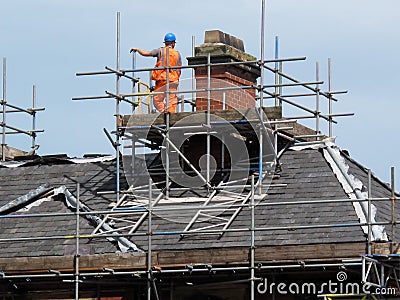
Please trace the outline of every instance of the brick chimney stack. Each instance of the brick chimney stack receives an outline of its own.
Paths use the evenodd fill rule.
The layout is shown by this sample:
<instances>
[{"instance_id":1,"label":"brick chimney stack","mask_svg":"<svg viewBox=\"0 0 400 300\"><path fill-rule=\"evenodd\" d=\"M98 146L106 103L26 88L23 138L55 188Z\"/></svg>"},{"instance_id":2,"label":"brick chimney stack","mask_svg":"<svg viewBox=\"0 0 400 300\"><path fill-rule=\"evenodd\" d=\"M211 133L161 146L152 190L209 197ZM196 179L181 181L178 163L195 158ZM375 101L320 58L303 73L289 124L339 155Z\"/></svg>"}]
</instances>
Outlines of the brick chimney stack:
<instances>
[{"instance_id":1,"label":"brick chimney stack","mask_svg":"<svg viewBox=\"0 0 400 300\"><path fill-rule=\"evenodd\" d=\"M219 30L205 31L205 36L204 43L195 47L195 56L187 58L189 65L207 64L208 53L210 56L211 64L216 63L222 63L246 61L255 61L256 57L244 52L244 44L242 40ZM226 88L236 86L257 86L257 79L260 75L260 67L255 64L237 64L235 65L211 66L211 88ZM255 89L246 89L225 91L226 109L235 109L255 107ZM203 89L207 88L207 67L195 67L195 76L197 89ZM211 92L211 110L223 109L222 92ZM198 92L196 99L196 111L207 110L207 92Z\"/></svg>"}]
</instances>

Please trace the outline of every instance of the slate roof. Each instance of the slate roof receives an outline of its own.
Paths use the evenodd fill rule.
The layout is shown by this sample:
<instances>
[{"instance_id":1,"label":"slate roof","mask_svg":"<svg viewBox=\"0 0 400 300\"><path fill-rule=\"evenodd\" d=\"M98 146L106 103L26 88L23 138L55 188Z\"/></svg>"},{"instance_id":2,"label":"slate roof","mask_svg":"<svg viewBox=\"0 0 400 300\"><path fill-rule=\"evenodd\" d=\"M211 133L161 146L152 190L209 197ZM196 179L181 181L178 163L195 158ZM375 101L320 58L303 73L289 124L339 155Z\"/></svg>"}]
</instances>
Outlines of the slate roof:
<instances>
[{"instance_id":1,"label":"slate roof","mask_svg":"<svg viewBox=\"0 0 400 300\"><path fill-rule=\"evenodd\" d=\"M0 168L0 207L33 190L46 183L53 187L65 186L76 196L76 182L81 182L81 200L93 210L106 208L111 201L105 196L98 195L96 192L113 189L115 185L115 159L99 162L75 163L67 159L41 158L36 160L24 163L17 167L5 168ZM74 254L75 239L64 239L60 237L69 236L75 234L76 221L74 216L40 216L32 218L8 218L0 215L0 239L42 237L57 236L61 238L36 241L15 241L1 244L0 257L59 255ZM56 197L32 207L27 211L19 210L10 214L13 215L57 213L70 213L74 212L67 206L64 197ZM104 239L96 239L92 240L82 239L80 250L82 254L113 253L120 251L114 242L109 242ZM90 232L94 226L85 218L81 216L80 221L81 232Z\"/></svg>"},{"instance_id":2,"label":"slate roof","mask_svg":"<svg viewBox=\"0 0 400 300\"><path fill-rule=\"evenodd\" d=\"M302 226L332 224L353 224L359 222L359 218L351 202L319 203L297 204L301 201L340 199L349 199L347 195L326 159L321 149L286 150L280 159L281 173L273 180L267 196L255 210L255 227L275 229L256 232L256 246L302 245L355 242L366 242L366 236L360 226L343 226L311 228L299 228ZM13 167L4 163L0 169L0 207L33 190L46 183L55 188L64 186L76 197L76 182L80 182L80 201L90 209L95 211L108 210L115 199L114 194L98 194L98 192L115 190L115 160L110 158L90 159L86 160L58 159L42 157ZM74 210L68 207L64 197L50 197L47 201L39 202L27 212L19 209L0 217L0 239L51 236L69 236L75 233L75 216L40 216L33 218L6 218L10 215L57 213L70 213ZM203 249L229 247L248 247L250 243L250 233L246 232L227 232L220 238L216 235L199 235L182 237L177 234L152 236L152 246L154 250L170 250ZM75 240L58 238L56 239L15 242L3 242L0 248L0 257L60 255L72 254ZM104 253L112 253L121 251L116 242L101 238L81 240L81 252L89 254ZM166 219L154 215L152 222L153 232L182 231L187 224L174 222L174 212ZM249 209L244 207L229 228L249 228L251 218ZM366 185L366 176L365 169L342 153L352 172ZM377 221L390 220L390 203L380 202L377 206ZM373 177L374 191L373 195L378 197L390 195L388 188L377 179ZM90 234L96 225L82 215L80 219L81 234ZM131 236L131 241L144 251L147 246L147 236L143 234ZM273 202L293 202L294 204L268 206L264 205ZM139 228L137 232L144 234L147 230L147 220ZM127 188L127 184L121 172L121 189ZM283 226L297 226L297 229L276 229ZM191 216L196 211L186 211L187 216Z\"/></svg>"}]
</instances>

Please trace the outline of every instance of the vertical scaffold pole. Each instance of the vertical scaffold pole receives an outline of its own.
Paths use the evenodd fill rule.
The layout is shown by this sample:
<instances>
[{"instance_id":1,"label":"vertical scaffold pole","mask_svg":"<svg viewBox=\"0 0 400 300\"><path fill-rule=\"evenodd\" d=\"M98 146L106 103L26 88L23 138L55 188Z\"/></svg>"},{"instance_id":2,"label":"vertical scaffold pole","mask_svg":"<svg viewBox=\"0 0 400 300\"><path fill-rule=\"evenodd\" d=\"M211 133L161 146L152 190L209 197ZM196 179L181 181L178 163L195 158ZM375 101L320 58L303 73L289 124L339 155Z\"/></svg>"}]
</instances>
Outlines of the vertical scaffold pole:
<instances>
[{"instance_id":1,"label":"vertical scaffold pole","mask_svg":"<svg viewBox=\"0 0 400 300\"><path fill-rule=\"evenodd\" d=\"M3 62L2 83L2 89L3 87L2 94L2 140L1 149L2 157L2 161L6 161L6 126L5 128L6 122L6 58L3 58Z\"/></svg>"},{"instance_id":2,"label":"vertical scaffold pole","mask_svg":"<svg viewBox=\"0 0 400 300\"><path fill-rule=\"evenodd\" d=\"M135 88L139 93L140 91L140 84L138 83L136 89L136 81L134 80L135 76L135 72L134 71L136 67L136 51L132 51L132 71L133 69L132 76L132 94L136 93L135 92ZM136 140L135 136L132 136L131 141L131 173L132 175L135 171L135 164ZM138 103L137 109L133 104L132 107L132 114L134 114L136 110L136 114L140 114L141 106L140 95L138 98L137 105ZM135 96L132 96L132 101L134 104L135 100ZM148 106L148 110L150 114L150 106Z\"/></svg>"},{"instance_id":3,"label":"vertical scaffold pole","mask_svg":"<svg viewBox=\"0 0 400 300\"><path fill-rule=\"evenodd\" d=\"M210 117L211 103L211 58L210 53L208 53L207 62L207 111L206 118L207 130L206 161L207 166L206 167L206 179L207 183L210 183L210 164L211 146L210 125L211 121Z\"/></svg>"},{"instance_id":4,"label":"vertical scaffold pole","mask_svg":"<svg viewBox=\"0 0 400 300\"><path fill-rule=\"evenodd\" d=\"M136 67L136 51L133 51L132 54L132 70L133 70L132 74L132 78L135 78L135 73L134 71ZM134 79L132 79L132 94L136 93L135 92L136 83ZM133 104L132 106L132 114L133 114L135 110L135 106ZM136 101L135 100L135 96L132 96L132 102ZM140 113L140 106L138 106L138 110L137 113ZM139 89L136 91L140 92ZM140 105L139 102L138 105Z\"/></svg>"},{"instance_id":5,"label":"vertical scaffold pole","mask_svg":"<svg viewBox=\"0 0 400 300\"><path fill-rule=\"evenodd\" d=\"M390 247L390 253L394 253L394 248L396 240L395 237L395 227L396 223L395 212L395 199L396 201L395 194L395 174L394 167L391 167L391 239L392 239Z\"/></svg>"},{"instance_id":6,"label":"vertical scaffold pole","mask_svg":"<svg viewBox=\"0 0 400 300\"><path fill-rule=\"evenodd\" d=\"M36 105L36 87L37 86L33 85L32 94L32 144L31 149L32 147L33 154L35 154L36 140L36 131L35 133L36 127L36 113L35 109Z\"/></svg>"},{"instance_id":7,"label":"vertical scaffold pole","mask_svg":"<svg viewBox=\"0 0 400 300\"><path fill-rule=\"evenodd\" d=\"M136 140L135 136L132 136L131 142L132 140L131 159L131 173L132 175L135 171L135 164L136 144ZM138 103L137 109L133 104L132 107L132 114L134 114L136 110L136 114L140 114L141 112L142 103L139 95L137 103ZM136 58L136 51L132 51L132 70L133 70L132 74L132 78L134 78L135 78ZM132 79L132 94L135 93L135 88L138 93L140 92L140 84L139 82L136 86L136 80ZM147 104L149 105L147 108L148 112L150 113L150 103ZM132 96L132 102L135 102L135 96Z\"/></svg>"},{"instance_id":8,"label":"vertical scaffold pole","mask_svg":"<svg viewBox=\"0 0 400 300\"><path fill-rule=\"evenodd\" d=\"M196 90L195 89L196 83L195 73L195 69L193 67L192 72L192 91ZM195 55L195 36L192 36L192 57L196 56ZM196 94L194 91L192 94L192 99L191 99L193 104L192 107L192 113L195 109L195 104L194 106L196 99Z\"/></svg>"},{"instance_id":9,"label":"vertical scaffold pole","mask_svg":"<svg viewBox=\"0 0 400 300\"><path fill-rule=\"evenodd\" d=\"M80 204L80 184L81 183L77 182L77 195L76 200L77 198L76 207L76 214L75 212L76 218L76 233L75 240L76 244L75 257L75 300L79 300L79 259L80 255L79 248L80 242L79 244L80 232L79 220L80 216L79 212Z\"/></svg>"},{"instance_id":10,"label":"vertical scaffold pole","mask_svg":"<svg viewBox=\"0 0 400 300\"><path fill-rule=\"evenodd\" d=\"M319 131L320 123L320 93L319 84L317 83L316 86L316 106L315 110L316 124L316 130L315 128L316 134L316 140L317 140L321 139L319 137L320 129ZM316 62L316 82L318 82L319 82L319 64L320 63Z\"/></svg>"},{"instance_id":11,"label":"vertical scaffold pole","mask_svg":"<svg viewBox=\"0 0 400 300\"><path fill-rule=\"evenodd\" d=\"M283 95L282 79L283 67L283 63L281 60L278 64L279 68L278 66L278 84L280 85L278 89L278 93L280 96ZM279 103L279 106L282 107L282 99L278 99Z\"/></svg>"},{"instance_id":12,"label":"vertical scaffold pole","mask_svg":"<svg viewBox=\"0 0 400 300\"><path fill-rule=\"evenodd\" d=\"M264 66L263 68L264 62L264 58L265 36L264 38L265 32L265 0L262 0L261 17L261 26L260 35L261 33L260 40L260 50L261 68L261 72L260 76L261 84L260 105L262 108L264 105L263 89L264 87Z\"/></svg>"},{"instance_id":13,"label":"vertical scaffold pole","mask_svg":"<svg viewBox=\"0 0 400 300\"><path fill-rule=\"evenodd\" d=\"M278 70L279 66L278 62L279 52L278 53L279 47L279 40L278 36L275 36L275 61L276 59L275 66L275 86L275 106L278 106L279 104L278 97L279 89L277 85L279 84L279 77Z\"/></svg>"},{"instance_id":14,"label":"vertical scaffold pole","mask_svg":"<svg viewBox=\"0 0 400 300\"><path fill-rule=\"evenodd\" d=\"M254 175L252 175L251 178L251 202L250 206L251 210L251 238L250 259L250 268L251 276L250 281L251 285L250 294L251 292L250 299L253 300L255 299L255 213L254 194L255 190L254 186L255 182L254 179Z\"/></svg>"},{"instance_id":15,"label":"vertical scaffold pole","mask_svg":"<svg viewBox=\"0 0 400 300\"><path fill-rule=\"evenodd\" d=\"M223 134L221 137L221 173L223 177L225 173L224 168L225 170L225 139ZM222 99L222 109L225 110L226 110L226 92L223 92Z\"/></svg>"},{"instance_id":16,"label":"vertical scaffold pole","mask_svg":"<svg viewBox=\"0 0 400 300\"><path fill-rule=\"evenodd\" d=\"M262 0L261 17L261 38L260 36L261 44L260 51L261 63L260 86L260 105L259 109L260 121L260 125L263 125L264 119L263 107L264 107L264 69L264 45L265 41L264 37L265 33L265 0ZM259 145L259 177L258 181L259 190L259 194L261 194L262 190L263 166L263 137L262 126L260 126Z\"/></svg>"},{"instance_id":17,"label":"vertical scaffold pole","mask_svg":"<svg viewBox=\"0 0 400 300\"><path fill-rule=\"evenodd\" d=\"M147 285L147 300L151 300L151 292L152 278L151 274L152 256L152 208L152 181L150 177L149 182L149 193L148 214L148 245L147 266L147 274L148 278Z\"/></svg>"},{"instance_id":18,"label":"vertical scaffold pole","mask_svg":"<svg viewBox=\"0 0 400 300\"><path fill-rule=\"evenodd\" d=\"M120 195L120 174L119 176L120 170L120 143L119 130L118 126L120 111L120 100L117 96L116 101L116 114L115 112L116 118L116 125L115 123L116 129L115 143L116 155L116 200L118 204ZM116 45L116 69L119 73L120 69L120 12L117 12L117 22ZM116 77L116 93L119 97L120 89L120 77L117 72Z\"/></svg>"},{"instance_id":19,"label":"vertical scaffold pole","mask_svg":"<svg viewBox=\"0 0 400 300\"><path fill-rule=\"evenodd\" d=\"M368 226L368 246L367 248L368 254L369 256L372 252L372 207L371 208L372 203L371 198L372 200L372 174L370 169L368 169L368 214L367 212L368 218L367 222Z\"/></svg>"},{"instance_id":20,"label":"vertical scaffold pole","mask_svg":"<svg viewBox=\"0 0 400 300\"><path fill-rule=\"evenodd\" d=\"M264 105L263 101L264 101L263 97L264 75L264 70L263 63L264 65L264 60L265 36L264 38L265 32L265 0L262 0L261 15L261 30L260 35L261 33L260 40L260 49L261 69L261 75L260 73L261 81L261 89L260 102L260 106L263 107Z\"/></svg>"},{"instance_id":21,"label":"vertical scaffold pole","mask_svg":"<svg viewBox=\"0 0 400 300\"><path fill-rule=\"evenodd\" d=\"M170 81L169 54L169 47L166 47L166 92L166 110L165 114L166 126L166 141L167 141L165 150L166 152L165 156L166 158L166 199L169 199L170 177L170 145L168 141L169 141L170 135L169 131L170 129L170 114L169 110L170 102Z\"/></svg>"},{"instance_id":22,"label":"vertical scaffold pole","mask_svg":"<svg viewBox=\"0 0 400 300\"><path fill-rule=\"evenodd\" d=\"M279 45L279 40L277 35L275 38L275 60L276 58L275 67L275 93L275 106L278 106L279 104L278 95L280 91L280 88L278 88L279 80L280 80L278 72L279 65L277 59L278 61L279 53L278 55ZM276 123L274 126L274 144L275 154L277 157L278 149L278 126Z\"/></svg>"},{"instance_id":23,"label":"vertical scaffold pole","mask_svg":"<svg viewBox=\"0 0 400 300\"><path fill-rule=\"evenodd\" d=\"M328 106L329 104L328 111L329 129L329 137L331 137L333 136L332 127L332 97L331 93L332 89L332 77L331 62L331 58L328 58Z\"/></svg>"}]
</instances>

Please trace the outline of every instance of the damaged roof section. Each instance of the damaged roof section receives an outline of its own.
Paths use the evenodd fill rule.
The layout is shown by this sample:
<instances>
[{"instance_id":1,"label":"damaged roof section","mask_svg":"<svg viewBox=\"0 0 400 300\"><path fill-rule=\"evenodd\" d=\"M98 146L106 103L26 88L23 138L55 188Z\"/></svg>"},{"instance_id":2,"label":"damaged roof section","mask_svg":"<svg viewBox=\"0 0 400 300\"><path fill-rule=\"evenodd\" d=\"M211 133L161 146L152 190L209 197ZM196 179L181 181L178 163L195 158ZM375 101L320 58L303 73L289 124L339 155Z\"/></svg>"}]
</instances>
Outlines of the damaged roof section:
<instances>
[{"instance_id":1,"label":"damaged roof section","mask_svg":"<svg viewBox=\"0 0 400 300\"><path fill-rule=\"evenodd\" d=\"M45 185L38 188L0 208L0 227L2 231L0 235L1 242L8 244L5 251L12 256L38 256L47 254L56 255L68 255L74 253L76 230L76 216L75 212L78 204L80 213L79 220L79 226L82 233L80 253L91 254L136 251L141 252L134 243L123 237L114 237L110 235L103 237L90 237L90 233L96 227L100 225L100 230L111 230L110 224L102 223L102 219L94 214L90 214L91 210L83 204L77 202L76 197L72 195L65 186L54 188ZM39 197L46 194L48 197Z\"/></svg>"},{"instance_id":2,"label":"damaged roof section","mask_svg":"<svg viewBox=\"0 0 400 300\"><path fill-rule=\"evenodd\" d=\"M107 208L115 197L104 195L99 195L98 192L115 190L116 170L115 161L115 157L98 157L96 158L85 158L81 159L63 158L60 164L58 159L51 158L50 160L42 159L35 159L27 161L13 161L0 163L0 180L1 184L0 193L0 207L18 198L27 194L31 191L46 183L53 187L66 186L71 193L76 195L76 188L78 181L81 185L81 200L93 210L101 210ZM121 188L126 188L126 181L121 173Z\"/></svg>"},{"instance_id":3,"label":"damaged roof section","mask_svg":"<svg viewBox=\"0 0 400 300\"><path fill-rule=\"evenodd\" d=\"M116 177L111 173L115 162L114 158L76 159L67 160L61 164L52 160L43 164L29 162L17 167L7 162L7 166L0 171L2 184L0 191L0 239L2 246L0 252L1 257L48 256L55 256L72 255L75 251L76 223L76 208L79 202L79 222L81 238L80 243L80 254L93 254L140 251L135 244L122 237L114 237L110 234L106 237L90 237L91 232L101 223L100 232L104 229L109 230L111 226L107 223L102 224L102 216L89 213L93 210L85 204L77 201L75 195L77 182L83 181L81 198L88 203L93 204L94 208L100 210L105 209L112 200L104 196L97 196L95 190L103 190L107 189L111 179ZM38 182L51 181L28 191L25 190ZM10 199L10 195L20 195L14 199ZM68 186L59 184L68 183Z\"/></svg>"}]
</instances>

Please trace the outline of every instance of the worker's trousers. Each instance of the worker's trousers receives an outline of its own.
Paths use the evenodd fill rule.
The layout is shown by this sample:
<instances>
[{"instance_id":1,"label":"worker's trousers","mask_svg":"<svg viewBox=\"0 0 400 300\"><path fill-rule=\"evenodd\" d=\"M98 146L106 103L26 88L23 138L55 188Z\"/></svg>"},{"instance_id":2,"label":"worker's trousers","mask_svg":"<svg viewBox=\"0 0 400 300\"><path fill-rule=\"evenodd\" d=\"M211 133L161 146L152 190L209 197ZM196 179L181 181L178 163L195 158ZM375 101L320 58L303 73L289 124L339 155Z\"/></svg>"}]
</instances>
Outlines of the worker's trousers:
<instances>
[{"instance_id":1,"label":"worker's trousers","mask_svg":"<svg viewBox=\"0 0 400 300\"><path fill-rule=\"evenodd\" d=\"M156 81L156 86L155 84L154 92L162 92L162 94L155 94L153 100L154 107L160 112L166 113L167 111L166 103L167 96L166 85L166 81ZM169 86L168 111L168 112L173 113L175 114L178 101L177 94L177 90L179 83L180 82L170 82Z\"/></svg>"}]
</instances>

